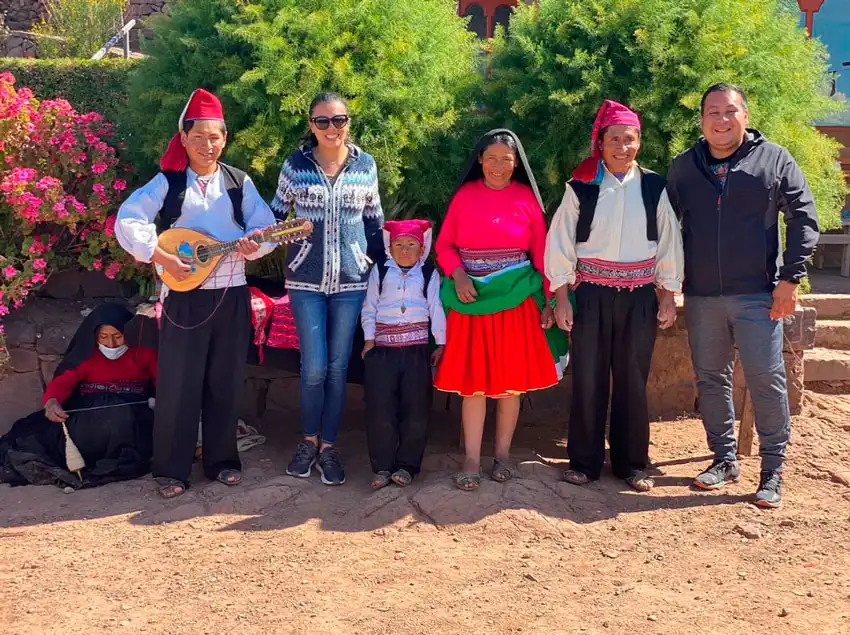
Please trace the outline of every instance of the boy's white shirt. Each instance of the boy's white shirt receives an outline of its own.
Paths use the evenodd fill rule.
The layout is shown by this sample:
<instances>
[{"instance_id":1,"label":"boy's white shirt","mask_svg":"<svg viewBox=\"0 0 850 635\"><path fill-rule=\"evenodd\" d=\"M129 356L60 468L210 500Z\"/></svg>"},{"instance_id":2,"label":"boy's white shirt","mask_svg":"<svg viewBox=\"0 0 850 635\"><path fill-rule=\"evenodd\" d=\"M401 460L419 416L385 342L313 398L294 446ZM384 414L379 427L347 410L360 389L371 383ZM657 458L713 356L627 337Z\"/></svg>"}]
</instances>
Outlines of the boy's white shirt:
<instances>
[{"instance_id":1,"label":"boy's white shirt","mask_svg":"<svg viewBox=\"0 0 850 635\"><path fill-rule=\"evenodd\" d=\"M423 295L424 279L422 259L405 274L390 256L387 261L387 271L383 284L383 289L379 293L379 269L377 265L373 267L368 283L367 293L361 314L361 319L365 340L375 340L376 323L396 325L421 323L430 320L430 327L436 344L442 346L446 340L446 315L439 297L440 285L440 276L435 267L427 286L427 298ZM401 306L405 306L405 312L401 311Z\"/></svg>"}]
</instances>

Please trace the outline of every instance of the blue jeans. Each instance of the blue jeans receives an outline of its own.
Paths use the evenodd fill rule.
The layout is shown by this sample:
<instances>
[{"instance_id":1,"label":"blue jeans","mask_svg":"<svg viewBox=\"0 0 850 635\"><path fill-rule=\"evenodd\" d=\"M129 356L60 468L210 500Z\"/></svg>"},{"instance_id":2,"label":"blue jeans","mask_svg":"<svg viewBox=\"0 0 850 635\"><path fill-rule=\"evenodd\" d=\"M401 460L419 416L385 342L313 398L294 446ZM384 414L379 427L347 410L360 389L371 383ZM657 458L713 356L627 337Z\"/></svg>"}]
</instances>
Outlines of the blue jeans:
<instances>
[{"instance_id":1,"label":"blue jeans","mask_svg":"<svg viewBox=\"0 0 850 635\"><path fill-rule=\"evenodd\" d=\"M354 335L365 296L365 291L351 291L328 295L318 292L290 290L289 294L299 340L301 358L300 401L303 434L310 437L318 436L323 443L331 444L335 443L345 402L347 372Z\"/></svg>"},{"instance_id":2,"label":"blue jeans","mask_svg":"<svg viewBox=\"0 0 850 635\"><path fill-rule=\"evenodd\" d=\"M685 296L685 311L692 357L697 380L700 410L705 426L709 446L718 460L736 460L736 440L733 427L734 415L732 383L735 345L737 346L753 405L763 470L774 470L782 467L790 434L790 416L786 384L785 368L782 351L783 333L782 321L772 320L769 315L773 299L770 293L709 297Z\"/></svg>"}]
</instances>

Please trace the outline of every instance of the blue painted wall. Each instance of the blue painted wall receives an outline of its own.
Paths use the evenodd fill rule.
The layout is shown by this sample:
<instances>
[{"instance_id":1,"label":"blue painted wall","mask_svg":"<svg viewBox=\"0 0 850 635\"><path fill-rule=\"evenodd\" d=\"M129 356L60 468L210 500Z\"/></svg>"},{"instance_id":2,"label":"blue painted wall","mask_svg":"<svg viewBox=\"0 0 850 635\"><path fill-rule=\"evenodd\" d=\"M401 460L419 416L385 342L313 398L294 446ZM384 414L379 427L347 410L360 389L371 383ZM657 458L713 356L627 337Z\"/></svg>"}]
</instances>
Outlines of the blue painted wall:
<instances>
[{"instance_id":1,"label":"blue painted wall","mask_svg":"<svg viewBox=\"0 0 850 635\"><path fill-rule=\"evenodd\" d=\"M825 0L819 12L814 15L813 36L821 40L826 46L830 54L830 70L838 71L837 91L842 93L850 99L850 66L842 66L842 62L850 62L850 0ZM820 123L842 123L850 125L850 110L842 116L834 117ZM804 16L801 12L801 24L805 23Z\"/></svg>"}]
</instances>

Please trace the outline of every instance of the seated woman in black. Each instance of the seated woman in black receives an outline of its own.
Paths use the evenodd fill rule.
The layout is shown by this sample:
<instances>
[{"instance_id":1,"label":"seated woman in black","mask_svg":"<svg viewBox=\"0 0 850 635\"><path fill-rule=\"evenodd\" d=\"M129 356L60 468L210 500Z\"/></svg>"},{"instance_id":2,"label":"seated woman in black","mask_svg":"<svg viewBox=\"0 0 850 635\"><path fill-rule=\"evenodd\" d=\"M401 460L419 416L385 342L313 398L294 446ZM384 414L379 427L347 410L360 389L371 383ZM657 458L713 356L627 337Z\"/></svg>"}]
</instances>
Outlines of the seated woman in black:
<instances>
[{"instance_id":1,"label":"seated woman in black","mask_svg":"<svg viewBox=\"0 0 850 635\"><path fill-rule=\"evenodd\" d=\"M156 353L153 349L127 346L124 341L124 328L133 316L125 307L111 302L98 307L87 316L77 331L44 394L45 409L16 422L10 431L0 439L0 481L14 485L51 484L81 488L140 477L149 471L152 448L153 413L148 401L153 394L157 370ZM81 479L67 470L63 422L85 461Z\"/></svg>"}]
</instances>

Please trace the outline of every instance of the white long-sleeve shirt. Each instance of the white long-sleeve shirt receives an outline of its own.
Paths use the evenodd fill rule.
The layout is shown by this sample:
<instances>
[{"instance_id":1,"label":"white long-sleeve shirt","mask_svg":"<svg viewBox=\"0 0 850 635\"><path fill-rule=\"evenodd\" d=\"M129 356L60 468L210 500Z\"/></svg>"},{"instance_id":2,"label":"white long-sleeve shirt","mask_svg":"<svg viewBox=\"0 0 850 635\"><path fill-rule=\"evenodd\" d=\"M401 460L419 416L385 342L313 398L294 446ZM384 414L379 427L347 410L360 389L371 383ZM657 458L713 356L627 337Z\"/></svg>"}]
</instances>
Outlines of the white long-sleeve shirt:
<instances>
[{"instance_id":1,"label":"white long-sleeve shirt","mask_svg":"<svg viewBox=\"0 0 850 635\"><path fill-rule=\"evenodd\" d=\"M421 261L405 274L390 257L387 262L388 269L380 292L379 290L379 266L374 266L369 278L366 297L361 314L361 320L365 340L374 340L376 335L376 324L383 324L395 326L421 324L430 321L432 335L437 345L444 345L446 340L446 315L439 297L440 283L439 273L434 269L427 286L427 298L423 295L424 281Z\"/></svg>"},{"instance_id":2,"label":"white long-sleeve shirt","mask_svg":"<svg viewBox=\"0 0 850 635\"><path fill-rule=\"evenodd\" d=\"M635 164L621 183L606 167L600 187L599 195L588 240L582 243L576 243L576 233L579 216L579 201L574 191L568 184L562 201L552 221L547 238L545 254L545 271L553 291L557 288L575 283L578 259L595 259L618 263L636 263L654 258L656 262L655 271L655 286L671 291L681 292L684 270L682 239L678 221L670 203L666 190L662 193L656 210L658 242L647 240L646 213L642 199L639 168Z\"/></svg>"},{"instance_id":3,"label":"white long-sleeve shirt","mask_svg":"<svg viewBox=\"0 0 850 635\"><path fill-rule=\"evenodd\" d=\"M269 207L261 197L252 181L246 177L243 187L242 209L246 228L245 232L234 220L232 203L225 187L223 174L220 169L210 178L205 193L198 182L198 175L187 167L187 187L181 214L173 226L200 231L219 241L231 241L275 223L275 219ZM155 219L163 205L168 191L168 182L164 174L159 173L149 182L132 193L119 209L115 226L115 234L120 245L140 262L151 262L157 243ZM214 273L201 285L202 290L245 285L245 258L250 260L257 259L271 252L276 246L272 243L264 243L257 252L245 257L234 251L222 258Z\"/></svg>"}]
</instances>

